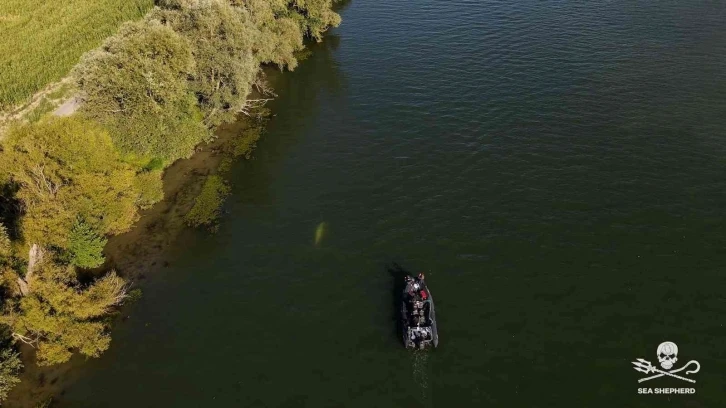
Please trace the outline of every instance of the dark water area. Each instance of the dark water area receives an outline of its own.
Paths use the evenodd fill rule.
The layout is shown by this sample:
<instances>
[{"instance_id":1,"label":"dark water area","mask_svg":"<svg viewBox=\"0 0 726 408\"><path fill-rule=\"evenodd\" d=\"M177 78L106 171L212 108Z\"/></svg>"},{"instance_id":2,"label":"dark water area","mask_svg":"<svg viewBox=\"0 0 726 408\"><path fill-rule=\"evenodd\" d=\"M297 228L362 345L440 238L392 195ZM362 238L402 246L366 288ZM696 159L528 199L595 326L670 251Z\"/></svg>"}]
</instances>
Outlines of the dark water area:
<instances>
[{"instance_id":1,"label":"dark water area","mask_svg":"<svg viewBox=\"0 0 726 408\"><path fill-rule=\"evenodd\" d=\"M707 1L403 1L355 0L342 11L343 21L295 72L282 75L275 86L280 98L269 105L275 114L252 160L236 164L230 176L233 188L218 234L190 230L174 249L175 262L148 275L143 298L125 311L130 318L116 327L110 351L85 365L78 381L60 399L61 407L657 407L664 406L713 407L726 405L726 295L726 3ZM427 354L404 350L395 331L394 279L385 267L393 261L412 271L424 271L437 306L440 348ZM633 370L631 362L640 356L657 366L656 346L667 339L679 345L679 366L693 359L702 364L693 384L669 377L638 383L646 375ZM693 387L696 395L638 395L638 387ZM324 221L328 229L316 247L315 230Z\"/></svg>"}]
</instances>

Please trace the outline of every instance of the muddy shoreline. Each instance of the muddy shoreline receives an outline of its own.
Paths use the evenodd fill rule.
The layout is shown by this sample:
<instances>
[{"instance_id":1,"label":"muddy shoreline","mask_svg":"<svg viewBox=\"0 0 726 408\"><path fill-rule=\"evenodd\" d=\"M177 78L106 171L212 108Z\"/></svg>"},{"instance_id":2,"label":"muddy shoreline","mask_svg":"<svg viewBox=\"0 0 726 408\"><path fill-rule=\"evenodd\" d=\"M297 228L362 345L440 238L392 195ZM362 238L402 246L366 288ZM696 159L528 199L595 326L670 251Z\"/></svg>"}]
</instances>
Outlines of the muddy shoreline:
<instances>
[{"instance_id":1,"label":"muddy shoreline","mask_svg":"<svg viewBox=\"0 0 726 408\"><path fill-rule=\"evenodd\" d=\"M185 214L190 210L207 177L213 174L224 174L230 161L248 157L255 145L256 138L262 131L265 121L258 118L241 115L236 122L220 126L215 132L216 138L211 142L199 147L190 158L176 161L164 171L163 180L164 199L150 208L140 212L140 218L128 232L110 237L104 251L107 260L102 270L114 269L136 288L143 288L143 282L148 273L170 265L168 250L188 227L184 219ZM10 392L3 406L14 408L52 407L52 397L62 395L65 389L75 381L78 372L88 358L76 355L68 363L47 367L39 367L35 361L35 354L30 347L22 348L22 357L25 367L20 383ZM123 307L114 319L124 319ZM240 151L239 146L244 146L247 150Z\"/></svg>"}]
</instances>

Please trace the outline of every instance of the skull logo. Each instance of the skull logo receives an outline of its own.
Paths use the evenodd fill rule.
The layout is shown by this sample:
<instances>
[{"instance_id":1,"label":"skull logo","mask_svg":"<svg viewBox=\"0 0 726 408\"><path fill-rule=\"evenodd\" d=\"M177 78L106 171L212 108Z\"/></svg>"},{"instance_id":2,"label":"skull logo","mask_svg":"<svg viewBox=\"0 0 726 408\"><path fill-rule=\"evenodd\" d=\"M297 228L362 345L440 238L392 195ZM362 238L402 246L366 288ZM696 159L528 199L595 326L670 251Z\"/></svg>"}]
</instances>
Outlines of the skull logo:
<instances>
[{"instance_id":1,"label":"skull logo","mask_svg":"<svg viewBox=\"0 0 726 408\"><path fill-rule=\"evenodd\" d=\"M662 343L658 346L657 351L658 360L660 364L663 369L670 370L674 365L677 361L678 348L676 344L672 342L667 341Z\"/></svg>"}]
</instances>

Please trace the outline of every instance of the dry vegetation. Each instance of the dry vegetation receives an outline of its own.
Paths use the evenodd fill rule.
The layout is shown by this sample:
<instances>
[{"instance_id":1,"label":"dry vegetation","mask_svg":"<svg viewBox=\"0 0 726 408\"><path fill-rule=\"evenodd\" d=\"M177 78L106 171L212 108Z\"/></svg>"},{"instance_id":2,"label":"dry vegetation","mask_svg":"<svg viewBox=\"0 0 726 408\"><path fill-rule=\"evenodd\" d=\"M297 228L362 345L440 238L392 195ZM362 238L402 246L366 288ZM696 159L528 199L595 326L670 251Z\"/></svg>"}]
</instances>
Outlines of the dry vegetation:
<instances>
[{"instance_id":1,"label":"dry vegetation","mask_svg":"<svg viewBox=\"0 0 726 408\"><path fill-rule=\"evenodd\" d=\"M153 0L69 0L59 1L37 0L3 0L0 4L0 74L0 111L25 102L31 95L65 76L78 61L82 54L98 46L125 21L141 18L153 5Z\"/></svg>"}]
</instances>

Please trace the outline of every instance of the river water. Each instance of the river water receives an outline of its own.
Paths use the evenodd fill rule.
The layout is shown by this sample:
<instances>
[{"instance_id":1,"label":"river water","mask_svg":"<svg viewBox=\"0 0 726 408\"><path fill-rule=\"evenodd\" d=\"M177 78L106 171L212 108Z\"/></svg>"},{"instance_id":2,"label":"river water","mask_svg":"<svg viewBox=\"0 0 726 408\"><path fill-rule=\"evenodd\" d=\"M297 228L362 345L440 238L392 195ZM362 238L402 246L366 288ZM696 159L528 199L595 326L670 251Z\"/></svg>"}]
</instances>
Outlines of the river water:
<instances>
[{"instance_id":1,"label":"river water","mask_svg":"<svg viewBox=\"0 0 726 408\"><path fill-rule=\"evenodd\" d=\"M714 407L726 404L725 300L726 276L726 3L708 1L591 1L355 0L342 10L343 21L295 72L282 74L275 85L280 97L269 105L275 114L251 161L236 163L229 177L234 187L217 234L191 230L174 249L172 265L149 274L142 299L126 310L129 318L115 327L111 349L101 358L86 363L78 381L60 398L63 407L585 407L664 406ZM441 348L427 353L404 351L395 330L394 276L386 266L394 262L411 271L425 271L436 304ZM679 345L678 367L692 359L701 362L694 384L665 377L640 384L630 362L639 357L657 364L656 346L667 339ZM696 395L638 395L638 387L692 387ZM313 241L319 223L328 225L319 245Z\"/></svg>"}]
</instances>

